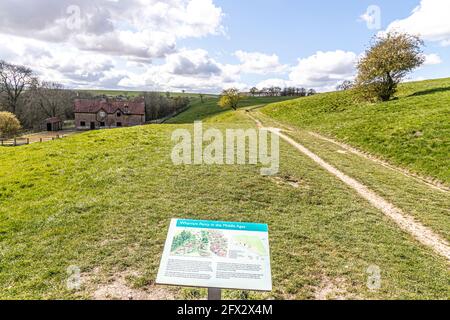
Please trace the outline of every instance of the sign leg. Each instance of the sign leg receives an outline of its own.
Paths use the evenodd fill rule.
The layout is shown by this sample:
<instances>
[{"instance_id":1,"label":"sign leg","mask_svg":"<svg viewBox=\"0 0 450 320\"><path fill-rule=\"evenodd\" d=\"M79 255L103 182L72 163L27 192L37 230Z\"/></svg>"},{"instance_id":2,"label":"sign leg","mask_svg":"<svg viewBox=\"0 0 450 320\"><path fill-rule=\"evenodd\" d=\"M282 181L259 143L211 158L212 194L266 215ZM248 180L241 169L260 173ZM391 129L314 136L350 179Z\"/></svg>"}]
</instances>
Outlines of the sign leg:
<instances>
[{"instance_id":1,"label":"sign leg","mask_svg":"<svg viewBox=\"0 0 450 320\"><path fill-rule=\"evenodd\" d=\"M220 289L212 288L208 288L208 300L214 301L218 301L222 300L222 290Z\"/></svg>"}]
</instances>

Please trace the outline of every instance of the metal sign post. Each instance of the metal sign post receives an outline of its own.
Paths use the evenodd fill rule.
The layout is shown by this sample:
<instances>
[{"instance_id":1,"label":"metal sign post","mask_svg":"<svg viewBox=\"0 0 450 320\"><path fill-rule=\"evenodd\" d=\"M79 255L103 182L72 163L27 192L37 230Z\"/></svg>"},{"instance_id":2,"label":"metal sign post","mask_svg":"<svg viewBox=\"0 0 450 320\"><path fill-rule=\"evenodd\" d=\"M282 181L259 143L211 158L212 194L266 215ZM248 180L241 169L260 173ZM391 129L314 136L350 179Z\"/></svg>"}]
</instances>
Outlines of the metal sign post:
<instances>
[{"instance_id":1,"label":"metal sign post","mask_svg":"<svg viewBox=\"0 0 450 320\"><path fill-rule=\"evenodd\" d=\"M222 300L222 291L221 289L213 288L208 288L208 300L213 301L218 301Z\"/></svg>"}]
</instances>

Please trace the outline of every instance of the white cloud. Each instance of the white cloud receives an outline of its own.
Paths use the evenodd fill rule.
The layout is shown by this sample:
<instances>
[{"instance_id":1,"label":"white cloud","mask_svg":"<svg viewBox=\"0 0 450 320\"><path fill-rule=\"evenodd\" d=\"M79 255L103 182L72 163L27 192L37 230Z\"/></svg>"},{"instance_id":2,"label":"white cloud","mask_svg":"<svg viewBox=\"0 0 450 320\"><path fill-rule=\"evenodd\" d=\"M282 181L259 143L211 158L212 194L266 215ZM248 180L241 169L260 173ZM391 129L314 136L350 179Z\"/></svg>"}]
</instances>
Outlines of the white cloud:
<instances>
[{"instance_id":1,"label":"white cloud","mask_svg":"<svg viewBox=\"0 0 450 320\"><path fill-rule=\"evenodd\" d=\"M252 74L262 74L277 73L281 73L285 71L287 67L279 62L279 58L276 54L268 55L263 53L255 52L247 52L240 50L235 52L235 55L239 60L241 64L241 68L242 72Z\"/></svg>"},{"instance_id":2,"label":"white cloud","mask_svg":"<svg viewBox=\"0 0 450 320\"><path fill-rule=\"evenodd\" d=\"M81 51L73 48L58 44L41 42L42 41L0 34L0 43L9 43L9 47L6 51L0 47L0 57L12 63L25 65L29 67L39 76L44 80L59 82L69 87L103 87L103 80L108 80L108 84L112 84L109 78L114 74L117 78L119 72L115 70L118 60L105 55Z\"/></svg>"},{"instance_id":3,"label":"white cloud","mask_svg":"<svg viewBox=\"0 0 450 320\"><path fill-rule=\"evenodd\" d=\"M49 0L1 0L0 5L0 33L14 35L56 43L69 44L82 50L106 53L110 55L127 56L141 58L160 58L175 51L177 40L192 37L197 38L222 32L222 9L214 5L213 0L139 0L117 1L91 0L61 0L57 1Z\"/></svg>"},{"instance_id":4,"label":"white cloud","mask_svg":"<svg viewBox=\"0 0 450 320\"><path fill-rule=\"evenodd\" d=\"M177 75L188 76L194 76L207 77L213 75L218 75L222 72L217 62L210 58L208 52L201 49L195 50L182 50L181 52L168 56L167 59L166 67L170 73Z\"/></svg>"},{"instance_id":5,"label":"white cloud","mask_svg":"<svg viewBox=\"0 0 450 320\"><path fill-rule=\"evenodd\" d=\"M207 51L199 49L193 50L182 49L180 52L168 55L164 64L148 66L144 72L131 73L120 81L119 85L124 87L139 88L145 88L151 90L175 91L186 90L193 92L198 92L198 91L215 93L227 88L234 87L245 90L248 86L240 81L240 71L239 66L222 64L210 57Z\"/></svg>"},{"instance_id":6,"label":"white cloud","mask_svg":"<svg viewBox=\"0 0 450 320\"><path fill-rule=\"evenodd\" d=\"M274 87L286 88L291 86L291 82L287 80L274 78L273 79L269 79L262 81L255 86L259 89Z\"/></svg>"},{"instance_id":7,"label":"white cloud","mask_svg":"<svg viewBox=\"0 0 450 320\"><path fill-rule=\"evenodd\" d=\"M420 5L414 9L410 16L404 19L394 21L388 26L387 31L395 30L420 35L424 40L438 42L444 46L450 45L450 25L449 21L450 1L446 0L421 0Z\"/></svg>"},{"instance_id":8,"label":"white cloud","mask_svg":"<svg viewBox=\"0 0 450 320\"><path fill-rule=\"evenodd\" d=\"M213 60L205 50L195 50L177 49L177 42L182 39L223 34L222 18L223 14L222 9L214 4L213 0L129 0L125 1L107 0L1 0L0 5L0 42L9 46L0 46L0 58L13 63L30 66L43 80L58 81L69 87L116 88L126 85L139 85L141 89L201 88L203 86L219 90L226 85L233 84L243 86L239 81L239 69L232 66L222 65ZM164 65L159 63L164 58Z\"/></svg>"},{"instance_id":9,"label":"white cloud","mask_svg":"<svg viewBox=\"0 0 450 320\"><path fill-rule=\"evenodd\" d=\"M293 68L289 76L292 83L297 86L315 88L316 90L323 91L334 89L339 82L353 77L355 73L355 65L357 61L357 55L352 52L347 52L340 50L324 52L320 51L309 57L303 59L299 59L298 65Z\"/></svg>"},{"instance_id":10,"label":"white cloud","mask_svg":"<svg viewBox=\"0 0 450 320\"><path fill-rule=\"evenodd\" d=\"M425 60L424 65L437 65L442 63L442 60L438 54L437 54L431 53L433 54L429 54L425 55Z\"/></svg>"}]
</instances>

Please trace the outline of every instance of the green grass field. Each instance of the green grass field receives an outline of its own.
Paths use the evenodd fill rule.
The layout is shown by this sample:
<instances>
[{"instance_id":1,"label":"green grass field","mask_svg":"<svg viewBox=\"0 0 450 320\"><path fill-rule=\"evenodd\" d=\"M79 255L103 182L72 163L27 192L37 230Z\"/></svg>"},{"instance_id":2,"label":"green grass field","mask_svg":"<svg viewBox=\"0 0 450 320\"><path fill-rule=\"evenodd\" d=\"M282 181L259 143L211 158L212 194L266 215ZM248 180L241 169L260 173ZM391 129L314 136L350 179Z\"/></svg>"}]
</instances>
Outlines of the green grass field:
<instances>
[{"instance_id":1,"label":"green grass field","mask_svg":"<svg viewBox=\"0 0 450 320\"><path fill-rule=\"evenodd\" d=\"M95 95L103 95L115 97L118 96L124 96L134 98L142 95L146 92L141 91L113 90L85 90L85 91ZM190 93L174 92L170 92L170 96L175 97L182 96L180 97L199 98L199 94L197 93ZM210 94L206 94L205 97L217 97L217 95ZM160 92L161 95L166 95L166 93L164 92Z\"/></svg>"},{"instance_id":2,"label":"green grass field","mask_svg":"<svg viewBox=\"0 0 450 320\"><path fill-rule=\"evenodd\" d=\"M167 123L175 124L192 123L198 120L209 122L232 122L231 119L225 121L224 117L234 114L232 109L224 109L218 106L218 98L210 96L205 98L203 104L199 99L195 100L187 111L168 121ZM254 106L263 106L271 103L287 101L293 99L293 97L244 97L239 104L239 108Z\"/></svg>"},{"instance_id":3,"label":"green grass field","mask_svg":"<svg viewBox=\"0 0 450 320\"><path fill-rule=\"evenodd\" d=\"M337 92L317 95L312 97L271 105L261 110L264 114L298 128L319 132L338 139L422 175L429 176L450 185L450 79L439 79L427 81L408 83L401 85L396 99L385 103L367 104L355 102L351 92Z\"/></svg>"},{"instance_id":4,"label":"green grass field","mask_svg":"<svg viewBox=\"0 0 450 320\"><path fill-rule=\"evenodd\" d=\"M171 133L178 128L192 129L193 120L205 120L205 125L224 130L231 127L250 128L256 125L244 112L218 109L215 99L202 104L197 102L187 111L165 124L84 133L61 140L15 148L0 148L0 299L90 299L109 286L123 288L117 295L133 290L154 298L168 297L197 299L206 297L204 290L158 287L154 283L170 219L179 218L269 223L274 289L272 293L227 291L224 297L232 299L315 299L319 297L357 299L450 299L448 261L422 245L345 185L285 143L281 143L281 169L276 177L262 177L258 166L245 165L217 166L174 166L170 158L172 148ZM369 166L367 162L351 157L340 158L330 146L326 148L296 132L296 137L327 159L343 167L374 188L399 199L397 204L406 208L422 203L412 215L446 237L449 233L448 210L448 196L432 191L400 174ZM273 121L266 115L275 110L275 117L290 124L298 122L280 115L281 106L289 110L300 103L314 100L306 99L263 107L267 123ZM76 292L66 287L69 266L78 266L81 271L82 287ZM367 288L369 266L379 266L383 283L379 291ZM270 103L274 99L254 98L243 102L242 107L258 106ZM311 129L315 120L311 117L308 121ZM374 114L376 106L369 106ZM323 99L324 94L312 99ZM434 207L429 213L422 211Z\"/></svg>"}]
</instances>

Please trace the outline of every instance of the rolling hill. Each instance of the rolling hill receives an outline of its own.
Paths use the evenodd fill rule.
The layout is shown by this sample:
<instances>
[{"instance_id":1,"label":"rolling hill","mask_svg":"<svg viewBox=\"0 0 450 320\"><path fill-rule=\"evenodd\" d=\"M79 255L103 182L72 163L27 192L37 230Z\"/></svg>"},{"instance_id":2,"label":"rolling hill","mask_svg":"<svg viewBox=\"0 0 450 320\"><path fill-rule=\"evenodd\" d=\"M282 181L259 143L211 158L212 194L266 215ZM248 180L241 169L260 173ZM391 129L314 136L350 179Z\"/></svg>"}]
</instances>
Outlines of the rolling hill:
<instances>
[{"instance_id":1,"label":"rolling hill","mask_svg":"<svg viewBox=\"0 0 450 320\"><path fill-rule=\"evenodd\" d=\"M179 128L192 129L194 120L205 120L205 127L213 127L223 131L228 128L255 128L255 123L245 110L260 110L268 123L284 123L330 134L373 152L382 152L377 136L372 134L380 127L395 152L384 154L401 164L400 149L408 158L417 159L415 149L428 148L417 142L403 146L388 127L403 123L411 124L399 132L422 129L421 141L430 141L429 127L433 129L439 142L448 138L448 125L441 118L448 109L439 103L448 93L444 90L413 96L412 87L434 90L449 81L442 80L435 83L409 84L402 87L399 100L378 107L339 103L336 110L330 110L329 99L348 93L327 94L263 106L275 99L251 98L243 102L241 111L220 110L212 98L203 104L197 101L190 110L171 120L169 124L88 132L51 142L20 147L0 149L0 299L57 299L124 298L132 297L201 299L206 295L204 290L161 287L154 284L170 218L258 222L269 223L274 289L271 293L227 291L224 297L232 299L318 299L322 297L350 299L446 299L450 297L448 261L421 244L345 185L285 143L281 144L281 168L277 177L260 176L259 166L246 165L212 166L175 166L170 159L173 143L170 135ZM298 138L329 161L350 170L377 191L387 193L397 205L409 211L420 221L449 239L448 196L401 174L356 157L338 154L334 148L295 132ZM367 286L368 272L373 265L382 271L382 288L373 291ZM444 170L416 162L411 167L444 179ZM80 287L75 291L66 287L70 270L79 270ZM446 165L440 154L447 149L432 145L429 156L437 164ZM426 127L414 126L425 116ZM419 105L432 103L433 112ZM392 109L404 116L393 119Z\"/></svg>"},{"instance_id":2,"label":"rolling hill","mask_svg":"<svg viewBox=\"0 0 450 320\"><path fill-rule=\"evenodd\" d=\"M396 99L383 103L370 104L357 102L351 91L327 93L305 98L271 105L259 110L264 114L272 118L296 127L321 133L327 136L336 138L353 146L419 174L429 176L446 184L450 185L450 78L407 83L400 85Z\"/></svg>"}]
</instances>

